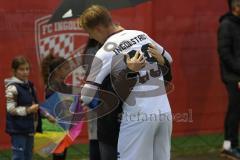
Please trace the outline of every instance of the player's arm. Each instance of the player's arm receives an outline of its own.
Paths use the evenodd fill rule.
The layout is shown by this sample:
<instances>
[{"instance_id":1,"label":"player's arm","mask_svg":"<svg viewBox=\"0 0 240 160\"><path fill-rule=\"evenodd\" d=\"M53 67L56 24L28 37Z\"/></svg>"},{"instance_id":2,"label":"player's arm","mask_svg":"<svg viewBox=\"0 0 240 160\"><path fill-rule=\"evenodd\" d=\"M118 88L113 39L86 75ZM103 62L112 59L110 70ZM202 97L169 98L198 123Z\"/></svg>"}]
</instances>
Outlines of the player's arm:
<instances>
[{"instance_id":1,"label":"player's arm","mask_svg":"<svg viewBox=\"0 0 240 160\"><path fill-rule=\"evenodd\" d=\"M111 70L112 56L112 54L107 52L105 53L98 52L94 58L91 67L90 72L87 78L86 83L83 87L81 91L81 101L86 105L88 105L93 99L99 87L102 83L102 82L109 73L110 75Z\"/></svg>"},{"instance_id":2,"label":"player's arm","mask_svg":"<svg viewBox=\"0 0 240 160\"><path fill-rule=\"evenodd\" d=\"M169 81L173 80L172 79L171 66L171 62L172 64L173 60L170 54L161 46L149 37L148 37L152 43L148 49L149 49L149 53L158 60L159 64L159 67L161 67L161 65L165 67L167 67L168 70L167 71L164 75L164 80Z\"/></svg>"},{"instance_id":3,"label":"player's arm","mask_svg":"<svg viewBox=\"0 0 240 160\"><path fill-rule=\"evenodd\" d=\"M158 54L161 54L165 60L166 59L170 64L174 61L173 60L169 52L167 51L160 45L152 39L147 35L146 35L148 38L148 40L149 38L153 46L155 46L158 51L159 51Z\"/></svg>"},{"instance_id":4,"label":"player's arm","mask_svg":"<svg viewBox=\"0 0 240 160\"><path fill-rule=\"evenodd\" d=\"M162 54L160 52L157 48L157 47L151 44L150 44L147 51L148 51L149 55L150 53L151 55L152 56L157 60L160 65L165 65L166 61Z\"/></svg>"}]
</instances>

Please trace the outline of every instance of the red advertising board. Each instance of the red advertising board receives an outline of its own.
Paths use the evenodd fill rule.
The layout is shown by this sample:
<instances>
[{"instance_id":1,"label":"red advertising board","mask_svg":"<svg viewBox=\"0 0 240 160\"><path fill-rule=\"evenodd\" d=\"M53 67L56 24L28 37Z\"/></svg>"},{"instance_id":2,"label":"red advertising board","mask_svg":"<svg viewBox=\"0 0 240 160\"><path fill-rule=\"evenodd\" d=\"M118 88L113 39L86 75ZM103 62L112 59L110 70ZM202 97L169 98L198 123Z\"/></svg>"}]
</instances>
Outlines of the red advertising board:
<instances>
[{"instance_id":1,"label":"red advertising board","mask_svg":"<svg viewBox=\"0 0 240 160\"><path fill-rule=\"evenodd\" d=\"M141 30L147 33L167 50L172 54L174 60L173 65L173 83L175 88L169 95L174 117L174 135L185 135L222 132L223 128L224 115L226 110L226 94L220 79L219 63L217 55L216 44L216 35L219 17L227 10L227 2L214 0L210 1L206 0L198 1L187 0L177 1L153 0L152 1L130 8L119 9L112 11L114 22L119 23L126 29L134 29ZM5 126L6 108L4 94L4 79L12 75L10 66L12 58L18 55L24 55L31 60L31 79L37 88L39 100L44 101L44 88L40 72L39 63L44 55L50 52L65 57L72 55L79 54L86 42L87 36L77 24L75 19L62 22L58 22L49 24L48 21L54 11L61 2L56 0L49 1L45 0L37 1L21 1L17 0L7 1L0 2L0 62L0 81L2 82L0 86L0 113L1 117L0 126L0 149L9 145L9 137L4 131ZM87 143L87 129L80 135Z\"/></svg>"}]
</instances>

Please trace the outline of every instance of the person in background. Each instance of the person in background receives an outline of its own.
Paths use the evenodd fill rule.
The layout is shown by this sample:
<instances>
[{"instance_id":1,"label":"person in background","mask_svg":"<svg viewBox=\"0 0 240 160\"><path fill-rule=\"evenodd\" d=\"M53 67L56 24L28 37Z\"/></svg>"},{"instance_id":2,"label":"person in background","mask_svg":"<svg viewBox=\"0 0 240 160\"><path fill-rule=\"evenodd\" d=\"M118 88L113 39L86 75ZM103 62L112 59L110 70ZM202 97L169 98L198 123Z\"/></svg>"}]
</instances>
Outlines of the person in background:
<instances>
[{"instance_id":1,"label":"person in background","mask_svg":"<svg viewBox=\"0 0 240 160\"><path fill-rule=\"evenodd\" d=\"M28 80L30 72L30 63L24 56L20 56L13 59L11 66L13 73L13 77L5 79L5 83L6 91L5 89L6 97L7 116L6 125L6 132L11 136L12 154L12 160L32 160L33 153L34 135L35 132L42 132L42 128L41 116L45 116L49 121L54 123L55 119L50 115L45 112L42 112L39 110L38 101L33 83Z\"/></svg>"},{"instance_id":2,"label":"person in background","mask_svg":"<svg viewBox=\"0 0 240 160\"><path fill-rule=\"evenodd\" d=\"M221 77L224 84L227 90L228 94L228 108L225 119L224 131L224 135L223 150L221 153L222 156L229 157L235 159L240 159L239 138L238 140L239 133L240 111L240 0L231 0L229 2L230 8L230 12L227 13L220 18L220 23L218 31L218 50L220 62L221 73Z\"/></svg>"},{"instance_id":3,"label":"person in background","mask_svg":"<svg viewBox=\"0 0 240 160\"><path fill-rule=\"evenodd\" d=\"M98 133L97 123L97 119L89 119L88 123L88 127L89 145L89 160L101 160L99 144L98 137L97 133ZM87 44L83 53L84 54L83 59L83 64L90 66L91 66L93 58L98 49L99 49L100 45L98 42L93 39L88 39L88 40ZM90 108L94 108L97 107L98 103L97 101L93 101L89 106ZM86 75L83 75L86 77L89 73L89 69L86 69ZM91 112L91 114L95 114L96 113Z\"/></svg>"},{"instance_id":4,"label":"person in background","mask_svg":"<svg viewBox=\"0 0 240 160\"><path fill-rule=\"evenodd\" d=\"M57 67L67 61L64 58L55 56L53 54L49 54L42 60L41 67L42 75L45 86L45 99L48 99L51 95L55 93L55 91L50 88L48 81L50 75ZM64 67L60 67L62 68L60 69L55 73L54 78L56 81L51 85L55 85L55 87L62 91L68 91L69 89L70 88L66 86L64 82L65 77L63 76L64 74ZM67 149L65 149L63 153L57 154L53 154L53 160L65 160L67 155Z\"/></svg>"}]
</instances>

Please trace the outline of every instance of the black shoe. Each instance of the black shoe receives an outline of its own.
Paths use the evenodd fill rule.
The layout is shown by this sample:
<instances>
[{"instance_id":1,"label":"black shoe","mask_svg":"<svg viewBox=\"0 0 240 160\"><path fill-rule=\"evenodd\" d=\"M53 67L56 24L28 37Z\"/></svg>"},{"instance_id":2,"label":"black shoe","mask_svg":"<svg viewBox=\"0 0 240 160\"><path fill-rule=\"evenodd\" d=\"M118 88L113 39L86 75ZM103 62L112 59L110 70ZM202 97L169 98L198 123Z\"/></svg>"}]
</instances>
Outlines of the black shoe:
<instances>
[{"instance_id":1,"label":"black shoe","mask_svg":"<svg viewBox=\"0 0 240 160\"><path fill-rule=\"evenodd\" d=\"M225 157L232 160L240 160L240 150L238 148L234 148L229 150L224 150L221 152L221 156L224 157Z\"/></svg>"}]
</instances>

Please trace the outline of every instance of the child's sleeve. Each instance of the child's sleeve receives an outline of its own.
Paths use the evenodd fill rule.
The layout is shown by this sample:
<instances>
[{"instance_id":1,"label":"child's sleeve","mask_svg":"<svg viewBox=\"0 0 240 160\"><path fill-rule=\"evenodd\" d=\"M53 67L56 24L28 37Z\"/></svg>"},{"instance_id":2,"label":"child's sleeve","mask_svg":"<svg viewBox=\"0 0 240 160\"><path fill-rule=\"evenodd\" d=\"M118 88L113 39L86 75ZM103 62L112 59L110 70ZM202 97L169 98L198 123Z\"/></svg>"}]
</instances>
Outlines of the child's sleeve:
<instances>
[{"instance_id":1,"label":"child's sleeve","mask_svg":"<svg viewBox=\"0 0 240 160\"><path fill-rule=\"evenodd\" d=\"M9 85L6 89L6 96L5 94L6 98L6 102L7 112L13 115L22 116L26 116L27 114L26 107L22 106L18 106L17 108L17 93L18 95L16 87L13 85Z\"/></svg>"}]
</instances>

